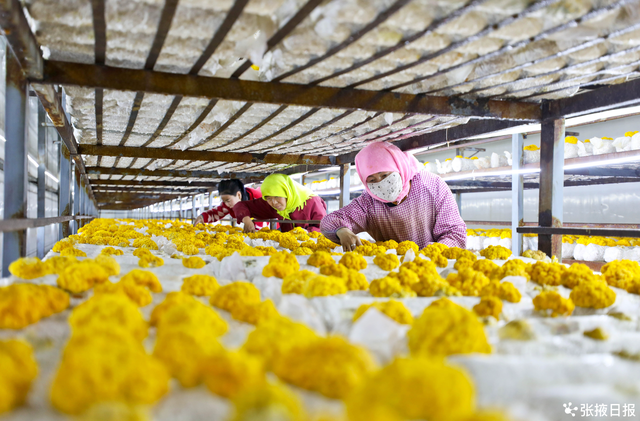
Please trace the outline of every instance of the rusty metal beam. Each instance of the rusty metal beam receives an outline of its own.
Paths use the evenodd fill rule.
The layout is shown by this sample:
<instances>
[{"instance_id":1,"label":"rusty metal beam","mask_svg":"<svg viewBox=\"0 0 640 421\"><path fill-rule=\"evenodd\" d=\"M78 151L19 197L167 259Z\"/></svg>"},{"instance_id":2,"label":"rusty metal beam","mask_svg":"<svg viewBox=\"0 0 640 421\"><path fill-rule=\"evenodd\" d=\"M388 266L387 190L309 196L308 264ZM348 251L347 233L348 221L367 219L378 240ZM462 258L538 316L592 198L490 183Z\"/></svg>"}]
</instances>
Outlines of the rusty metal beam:
<instances>
[{"instance_id":1,"label":"rusty metal beam","mask_svg":"<svg viewBox=\"0 0 640 421\"><path fill-rule=\"evenodd\" d=\"M78 148L80 154L85 155L125 157L160 159L170 159L194 161L227 162L238 162L299 165L311 164L320 165L335 165L334 157L309 155L293 155L259 154L224 152L200 151L184 151L171 149L155 148L107 146L87 145L82 144Z\"/></svg>"},{"instance_id":2,"label":"rusty metal beam","mask_svg":"<svg viewBox=\"0 0 640 421\"><path fill-rule=\"evenodd\" d=\"M176 181L166 181L144 180L92 180L92 185L97 186L171 186L196 187L204 187L208 188L217 186L217 182L198 182Z\"/></svg>"},{"instance_id":3,"label":"rusty metal beam","mask_svg":"<svg viewBox=\"0 0 640 421\"><path fill-rule=\"evenodd\" d=\"M29 78L40 78L43 74L43 60L35 37L31 31L26 18L22 10L22 6L19 0L2 0L0 3L0 26L9 46L17 60L24 74Z\"/></svg>"},{"instance_id":4,"label":"rusty metal beam","mask_svg":"<svg viewBox=\"0 0 640 421\"><path fill-rule=\"evenodd\" d=\"M188 194L193 193L198 194L216 190L213 186L188 188L188 186L177 187L160 185L156 187L152 185L148 187L144 185L140 186L134 185L117 185L94 185L96 192L100 191L103 192L119 191L137 193L153 192L158 193L173 193Z\"/></svg>"},{"instance_id":5,"label":"rusty metal beam","mask_svg":"<svg viewBox=\"0 0 640 421\"><path fill-rule=\"evenodd\" d=\"M146 199L161 200L167 200L171 198L175 197L175 195L167 194L159 194L131 193L123 192L121 193L96 193L98 203L114 203L120 201L126 201Z\"/></svg>"},{"instance_id":6,"label":"rusty metal beam","mask_svg":"<svg viewBox=\"0 0 640 421\"><path fill-rule=\"evenodd\" d=\"M196 178L205 178L220 179L224 178L233 179L262 179L271 173L290 174L302 173L322 169L326 167L325 165L299 165L280 170L260 172L241 172L182 170L178 169L174 170L151 170L124 168L86 167L87 173L91 175L113 175L163 177Z\"/></svg>"},{"instance_id":7,"label":"rusty metal beam","mask_svg":"<svg viewBox=\"0 0 640 421\"><path fill-rule=\"evenodd\" d=\"M535 226L533 227L519 227L517 231L524 234L529 233L538 234L539 237L543 235L548 236L556 236L561 238L562 235L578 235L595 236L618 237L640 237L640 229L615 229L593 228L583 228L555 227Z\"/></svg>"},{"instance_id":8,"label":"rusty metal beam","mask_svg":"<svg viewBox=\"0 0 640 421\"><path fill-rule=\"evenodd\" d=\"M523 123L508 121L484 120L476 120L466 124L432 132L417 136L407 138L393 143L402 150L412 150L438 144L444 144L458 140L466 139L470 137L493 132L520 125ZM358 152L356 151L337 156L337 165L349 163L353 163Z\"/></svg>"},{"instance_id":9,"label":"rusty metal beam","mask_svg":"<svg viewBox=\"0 0 640 421\"><path fill-rule=\"evenodd\" d=\"M542 117L539 104L522 102L487 100L479 98L474 100L398 93L302 85L273 82L265 82L176 74L136 69L129 69L87 64L45 61L43 80L31 79L35 82L49 83L129 91L140 91L168 95L179 95L240 101L318 107L435 115L470 116L485 118L536 121Z\"/></svg>"},{"instance_id":10,"label":"rusty metal beam","mask_svg":"<svg viewBox=\"0 0 640 421\"><path fill-rule=\"evenodd\" d=\"M628 82L597 89L568 98L551 101L544 101L542 105L543 119L553 119L563 117L571 117L634 105L640 103L640 79L636 79Z\"/></svg>"}]
</instances>

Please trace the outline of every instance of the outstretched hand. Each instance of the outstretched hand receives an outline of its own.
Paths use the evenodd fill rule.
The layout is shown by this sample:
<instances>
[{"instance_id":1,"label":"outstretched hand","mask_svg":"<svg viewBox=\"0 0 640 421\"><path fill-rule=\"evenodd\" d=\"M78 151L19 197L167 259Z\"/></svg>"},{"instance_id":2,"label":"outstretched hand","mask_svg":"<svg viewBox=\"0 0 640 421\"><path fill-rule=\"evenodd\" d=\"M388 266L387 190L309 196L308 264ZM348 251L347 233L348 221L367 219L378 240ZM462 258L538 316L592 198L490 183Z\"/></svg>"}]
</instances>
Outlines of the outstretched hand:
<instances>
[{"instance_id":1,"label":"outstretched hand","mask_svg":"<svg viewBox=\"0 0 640 421\"><path fill-rule=\"evenodd\" d=\"M336 235L337 235L343 248L343 252L347 252L354 251L356 247L362 245L360 238L350 230L346 228L342 228L337 231Z\"/></svg>"}]
</instances>

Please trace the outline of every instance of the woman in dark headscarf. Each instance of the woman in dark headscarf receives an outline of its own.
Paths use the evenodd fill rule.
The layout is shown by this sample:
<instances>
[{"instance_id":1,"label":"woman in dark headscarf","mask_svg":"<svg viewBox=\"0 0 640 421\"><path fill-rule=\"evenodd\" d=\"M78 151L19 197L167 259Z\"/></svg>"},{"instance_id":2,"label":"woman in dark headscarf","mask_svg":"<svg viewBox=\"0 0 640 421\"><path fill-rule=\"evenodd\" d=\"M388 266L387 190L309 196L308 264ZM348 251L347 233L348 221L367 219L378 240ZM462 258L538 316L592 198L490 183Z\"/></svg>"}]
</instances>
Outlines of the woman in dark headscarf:
<instances>
[{"instance_id":1,"label":"woman in dark headscarf","mask_svg":"<svg viewBox=\"0 0 640 421\"><path fill-rule=\"evenodd\" d=\"M218 186L218 191L222 204L201 214L194 222L194 226L200 223L213 223L218 221L228 215L235 219L236 216L232 209L236 204L242 201L257 199L262 197L260 190L246 187L240 180L235 179L221 181Z\"/></svg>"}]
</instances>

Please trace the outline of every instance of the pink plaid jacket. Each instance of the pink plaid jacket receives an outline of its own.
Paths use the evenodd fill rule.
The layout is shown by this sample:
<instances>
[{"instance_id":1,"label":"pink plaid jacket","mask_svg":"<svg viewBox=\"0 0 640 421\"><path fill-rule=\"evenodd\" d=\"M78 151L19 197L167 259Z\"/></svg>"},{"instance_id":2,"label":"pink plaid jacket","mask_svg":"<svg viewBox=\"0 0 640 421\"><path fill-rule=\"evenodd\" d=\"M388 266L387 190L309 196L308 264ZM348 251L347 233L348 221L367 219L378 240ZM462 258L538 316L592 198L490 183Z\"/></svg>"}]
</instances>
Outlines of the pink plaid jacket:
<instances>
[{"instance_id":1,"label":"pink plaid jacket","mask_svg":"<svg viewBox=\"0 0 640 421\"><path fill-rule=\"evenodd\" d=\"M341 228L347 228L356 233L367 232L377 241L394 240L398 242L411 240L421 248L437 241L451 247L466 248L466 226L460 215L453 195L444 180L435 174L421 171L414 176L411 182L411 188L406 200L396 206L389 206L375 199L365 191L362 195L343 208L327 215L320 224L320 231L331 240L340 243L335 233Z\"/></svg>"}]
</instances>

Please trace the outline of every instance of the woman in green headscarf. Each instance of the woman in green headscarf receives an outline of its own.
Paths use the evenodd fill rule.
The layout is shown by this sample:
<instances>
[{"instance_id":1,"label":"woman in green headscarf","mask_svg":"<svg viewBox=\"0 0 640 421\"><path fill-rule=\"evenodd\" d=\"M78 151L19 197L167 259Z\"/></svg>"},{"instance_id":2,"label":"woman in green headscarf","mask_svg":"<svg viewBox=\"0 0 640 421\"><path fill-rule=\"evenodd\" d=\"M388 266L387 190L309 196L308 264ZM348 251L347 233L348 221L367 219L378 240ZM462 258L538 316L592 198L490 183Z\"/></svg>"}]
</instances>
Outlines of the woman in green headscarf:
<instances>
[{"instance_id":1,"label":"woman in green headscarf","mask_svg":"<svg viewBox=\"0 0 640 421\"><path fill-rule=\"evenodd\" d=\"M233 208L238 223L244 223L244 232L255 232L255 226L250 218L261 219L300 220L308 221L313 220L320 220L326 216L327 207L324 201L305 187L296 182L286 175L280 174L272 174L266 177L261 187L262 198L237 203ZM295 227L301 227L310 231L319 231L319 224L295 223ZM280 223L281 231L285 232L292 230L294 224L288 223Z\"/></svg>"}]
</instances>

